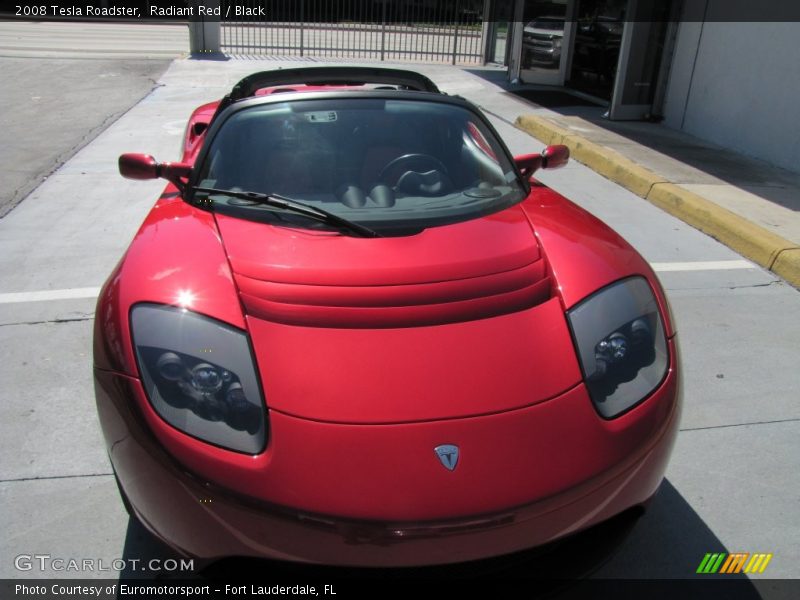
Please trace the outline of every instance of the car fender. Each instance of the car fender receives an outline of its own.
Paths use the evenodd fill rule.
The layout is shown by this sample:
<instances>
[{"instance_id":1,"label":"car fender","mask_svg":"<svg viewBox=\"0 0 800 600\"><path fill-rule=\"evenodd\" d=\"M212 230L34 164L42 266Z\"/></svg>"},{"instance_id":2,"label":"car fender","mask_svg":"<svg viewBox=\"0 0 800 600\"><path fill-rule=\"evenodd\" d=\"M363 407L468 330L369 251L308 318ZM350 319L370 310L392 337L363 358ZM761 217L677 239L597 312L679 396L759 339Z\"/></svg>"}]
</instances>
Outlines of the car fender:
<instances>
[{"instance_id":1,"label":"car fender","mask_svg":"<svg viewBox=\"0 0 800 600\"><path fill-rule=\"evenodd\" d=\"M97 303L94 338L94 361L97 368L138 376L130 335L129 312L136 302L150 302L182 307L225 322L235 327L246 329L237 291L213 214L193 207L176 196L177 190L170 185L151 211L136 235L128 250L102 288Z\"/></svg>"},{"instance_id":2,"label":"car fender","mask_svg":"<svg viewBox=\"0 0 800 600\"><path fill-rule=\"evenodd\" d=\"M569 310L582 300L611 283L630 276L643 276L648 280L659 304L664 320L667 337L673 337L675 330L666 297L656 275L645 259L623 238L595 216L539 182L534 182L530 196L521 205L532 224L549 265L565 310Z\"/></svg>"},{"instance_id":3,"label":"car fender","mask_svg":"<svg viewBox=\"0 0 800 600\"><path fill-rule=\"evenodd\" d=\"M203 143L207 131L214 114L219 104L219 100L201 106L194 110L187 124L183 139L181 162L193 163Z\"/></svg>"}]
</instances>

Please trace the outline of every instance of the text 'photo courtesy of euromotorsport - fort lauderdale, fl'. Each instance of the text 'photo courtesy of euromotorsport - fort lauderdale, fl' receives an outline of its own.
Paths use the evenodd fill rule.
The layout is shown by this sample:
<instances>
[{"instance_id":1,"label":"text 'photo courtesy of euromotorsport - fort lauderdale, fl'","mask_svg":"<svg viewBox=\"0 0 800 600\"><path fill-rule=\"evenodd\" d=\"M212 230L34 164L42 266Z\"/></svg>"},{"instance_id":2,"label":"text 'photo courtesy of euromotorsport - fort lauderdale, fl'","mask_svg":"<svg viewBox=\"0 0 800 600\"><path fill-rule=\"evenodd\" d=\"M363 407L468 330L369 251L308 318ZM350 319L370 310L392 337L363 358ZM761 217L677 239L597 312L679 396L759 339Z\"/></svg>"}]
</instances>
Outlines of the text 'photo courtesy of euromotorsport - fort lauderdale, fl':
<instances>
[{"instance_id":1,"label":"text 'photo courtesy of euromotorsport - fort lauderdale, fl'","mask_svg":"<svg viewBox=\"0 0 800 600\"><path fill-rule=\"evenodd\" d=\"M15 597L48 598L67 598L74 600L85 598L95 598L101 600L116 598L144 599L153 597L166 598L188 598L206 599L225 596L244 598L255 598L268 596L287 597L332 597L336 596L335 585L325 584L319 587L312 585L249 584L245 585L219 584L191 585L193 584L118 582L104 585L60 582L41 584L15 584L13 589Z\"/></svg>"}]
</instances>

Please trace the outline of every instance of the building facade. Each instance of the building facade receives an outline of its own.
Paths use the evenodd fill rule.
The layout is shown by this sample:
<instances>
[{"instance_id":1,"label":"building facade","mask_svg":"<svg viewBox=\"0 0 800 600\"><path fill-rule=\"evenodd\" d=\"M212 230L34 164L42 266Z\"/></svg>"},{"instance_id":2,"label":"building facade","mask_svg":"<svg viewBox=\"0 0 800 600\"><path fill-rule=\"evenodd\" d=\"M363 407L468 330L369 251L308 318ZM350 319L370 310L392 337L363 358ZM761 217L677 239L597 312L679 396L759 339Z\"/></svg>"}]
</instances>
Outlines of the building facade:
<instances>
[{"instance_id":1,"label":"building facade","mask_svg":"<svg viewBox=\"0 0 800 600\"><path fill-rule=\"evenodd\" d=\"M762 0L758 3L742 0L488 0L483 16L487 22L485 60L507 66L509 79L523 83L562 87L607 107L610 119L660 119L667 126L800 173L800 59L800 2Z\"/></svg>"}]
</instances>

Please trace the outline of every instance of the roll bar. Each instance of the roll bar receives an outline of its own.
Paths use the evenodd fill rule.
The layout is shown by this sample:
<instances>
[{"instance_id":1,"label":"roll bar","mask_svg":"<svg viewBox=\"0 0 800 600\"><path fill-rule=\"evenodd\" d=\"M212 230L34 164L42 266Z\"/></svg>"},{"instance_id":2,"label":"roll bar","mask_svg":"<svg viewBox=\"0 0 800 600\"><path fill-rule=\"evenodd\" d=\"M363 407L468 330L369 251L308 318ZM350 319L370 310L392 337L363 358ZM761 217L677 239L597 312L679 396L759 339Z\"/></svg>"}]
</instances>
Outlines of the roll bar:
<instances>
[{"instance_id":1,"label":"roll bar","mask_svg":"<svg viewBox=\"0 0 800 600\"><path fill-rule=\"evenodd\" d=\"M268 87L303 84L308 85L360 85L371 83L402 86L408 89L436 93L441 93L437 86L427 77L412 71L386 68L338 66L334 67L310 67L264 71L252 74L239 81L222 100L214 116L219 114L235 101L254 96L257 90Z\"/></svg>"}]
</instances>

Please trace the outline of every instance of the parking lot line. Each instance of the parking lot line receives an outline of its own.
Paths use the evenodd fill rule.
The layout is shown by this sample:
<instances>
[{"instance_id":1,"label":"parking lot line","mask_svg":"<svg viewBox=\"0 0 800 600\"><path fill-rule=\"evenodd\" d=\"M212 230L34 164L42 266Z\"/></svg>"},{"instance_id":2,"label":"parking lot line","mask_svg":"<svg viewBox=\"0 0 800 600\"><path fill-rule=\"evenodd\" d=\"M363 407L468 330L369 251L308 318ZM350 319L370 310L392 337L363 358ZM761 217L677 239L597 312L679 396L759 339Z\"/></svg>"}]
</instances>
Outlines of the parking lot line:
<instances>
[{"instance_id":1,"label":"parking lot line","mask_svg":"<svg viewBox=\"0 0 800 600\"><path fill-rule=\"evenodd\" d=\"M99 295L100 287L87 287L85 288L77 288L37 291L6 293L0 294L0 304L20 303L46 301L50 301L87 298L95 298Z\"/></svg>"},{"instance_id":2,"label":"parking lot line","mask_svg":"<svg viewBox=\"0 0 800 600\"><path fill-rule=\"evenodd\" d=\"M53 301L73 299L95 298L99 295L100 287L86 287L84 288L75 288L39 291L4 293L0 294L0 304L25 303L30 302ZM724 261L665 262L661 263L651 263L652 268L657 272L699 271L720 270L753 269L758 267L754 264L745 260L728 260Z\"/></svg>"},{"instance_id":3,"label":"parking lot line","mask_svg":"<svg viewBox=\"0 0 800 600\"><path fill-rule=\"evenodd\" d=\"M658 272L696 271L719 270L754 269L758 266L746 260L727 260L725 261L704 261L682 262L651 263L652 268Z\"/></svg>"}]
</instances>

